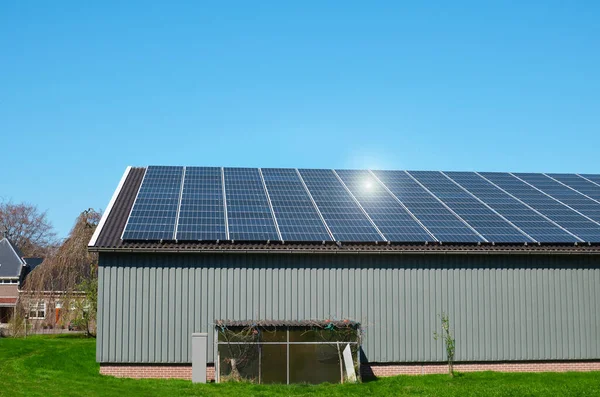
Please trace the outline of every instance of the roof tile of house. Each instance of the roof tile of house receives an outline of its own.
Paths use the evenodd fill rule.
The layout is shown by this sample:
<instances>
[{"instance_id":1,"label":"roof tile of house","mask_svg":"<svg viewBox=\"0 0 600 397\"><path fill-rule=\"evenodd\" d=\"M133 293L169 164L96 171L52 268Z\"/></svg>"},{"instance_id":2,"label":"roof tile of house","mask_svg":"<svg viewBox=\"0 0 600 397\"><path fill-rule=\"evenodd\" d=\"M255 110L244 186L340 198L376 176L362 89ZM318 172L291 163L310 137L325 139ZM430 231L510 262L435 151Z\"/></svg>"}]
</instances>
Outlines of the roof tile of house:
<instances>
[{"instance_id":1,"label":"roof tile of house","mask_svg":"<svg viewBox=\"0 0 600 397\"><path fill-rule=\"evenodd\" d=\"M5 278L18 278L21 274L22 268L26 262L22 259L18 250L8 238L3 238L0 242L0 277Z\"/></svg>"}]
</instances>

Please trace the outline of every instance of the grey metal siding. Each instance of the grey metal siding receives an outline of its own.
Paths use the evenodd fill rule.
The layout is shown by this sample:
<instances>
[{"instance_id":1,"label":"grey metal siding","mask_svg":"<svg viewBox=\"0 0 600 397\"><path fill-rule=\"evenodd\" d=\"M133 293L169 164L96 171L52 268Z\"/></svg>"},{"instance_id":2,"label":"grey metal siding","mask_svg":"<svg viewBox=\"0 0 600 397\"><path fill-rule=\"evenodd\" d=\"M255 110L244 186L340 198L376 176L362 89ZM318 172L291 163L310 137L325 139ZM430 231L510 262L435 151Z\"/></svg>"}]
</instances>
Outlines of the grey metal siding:
<instances>
[{"instance_id":1,"label":"grey metal siding","mask_svg":"<svg viewBox=\"0 0 600 397\"><path fill-rule=\"evenodd\" d=\"M214 319L244 320L255 319L297 320L316 319L354 319L362 324L365 359L371 362L432 362L444 360L443 343L432 338L433 331L439 330L441 312L448 313L456 340L456 359L460 361L546 360L561 359L600 359L600 257L567 255L347 255L233 254L117 254L102 253L100 257L97 361L102 362L157 363L191 363L191 333L209 332L209 342L214 340ZM214 348L210 342L209 357L214 358Z\"/></svg>"}]
</instances>

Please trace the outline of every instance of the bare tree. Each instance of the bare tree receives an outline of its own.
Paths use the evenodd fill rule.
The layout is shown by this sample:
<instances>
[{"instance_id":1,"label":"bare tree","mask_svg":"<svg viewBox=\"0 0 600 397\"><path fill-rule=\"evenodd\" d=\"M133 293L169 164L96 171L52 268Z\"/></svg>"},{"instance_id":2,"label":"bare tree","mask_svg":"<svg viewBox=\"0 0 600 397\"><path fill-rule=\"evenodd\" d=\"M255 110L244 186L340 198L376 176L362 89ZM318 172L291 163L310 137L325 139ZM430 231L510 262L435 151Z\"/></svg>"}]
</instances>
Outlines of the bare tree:
<instances>
[{"instance_id":1,"label":"bare tree","mask_svg":"<svg viewBox=\"0 0 600 397\"><path fill-rule=\"evenodd\" d=\"M80 214L69 236L59 248L55 254L45 259L43 263L34 269L27 278L24 287L31 297L51 294L56 299L60 299L70 316L76 317L67 320L77 320L90 335L96 334L94 328L96 312L97 286L97 269L98 257L96 253L90 253L86 247L101 217L100 213L92 209L88 209Z\"/></svg>"},{"instance_id":2,"label":"bare tree","mask_svg":"<svg viewBox=\"0 0 600 397\"><path fill-rule=\"evenodd\" d=\"M27 257L40 256L46 256L56 243L56 234L50 222L47 218L47 213L39 210L35 205L24 203L0 202L0 237L4 232L21 251L23 255Z\"/></svg>"}]
</instances>

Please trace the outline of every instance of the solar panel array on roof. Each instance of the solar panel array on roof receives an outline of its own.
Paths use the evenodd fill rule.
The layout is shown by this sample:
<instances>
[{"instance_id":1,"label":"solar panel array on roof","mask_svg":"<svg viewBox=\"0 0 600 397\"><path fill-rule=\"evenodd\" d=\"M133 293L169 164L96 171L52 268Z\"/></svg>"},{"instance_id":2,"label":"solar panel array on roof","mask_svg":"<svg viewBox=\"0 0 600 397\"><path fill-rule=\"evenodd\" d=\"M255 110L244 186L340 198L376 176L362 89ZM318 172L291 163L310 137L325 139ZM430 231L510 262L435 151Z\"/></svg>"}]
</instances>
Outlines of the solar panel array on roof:
<instances>
[{"instance_id":1,"label":"solar panel array on roof","mask_svg":"<svg viewBox=\"0 0 600 397\"><path fill-rule=\"evenodd\" d=\"M333 240L343 242L425 242L474 243L478 242L509 243L564 243L585 242L600 243L600 176L573 174L527 174L459 172L284 169L149 166L146 172L122 236L123 240L164 240L213 241L217 240L317 242Z\"/></svg>"}]
</instances>

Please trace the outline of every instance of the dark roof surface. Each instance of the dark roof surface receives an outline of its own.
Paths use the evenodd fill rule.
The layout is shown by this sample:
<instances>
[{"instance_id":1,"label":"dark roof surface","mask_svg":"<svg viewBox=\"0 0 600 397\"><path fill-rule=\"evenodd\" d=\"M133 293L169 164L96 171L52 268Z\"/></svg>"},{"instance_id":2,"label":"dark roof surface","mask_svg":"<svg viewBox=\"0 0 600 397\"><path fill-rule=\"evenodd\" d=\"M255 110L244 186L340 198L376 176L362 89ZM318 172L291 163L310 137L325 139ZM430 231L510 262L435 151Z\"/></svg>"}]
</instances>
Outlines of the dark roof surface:
<instances>
[{"instance_id":1,"label":"dark roof surface","mask_svg":"<svg viewBox=\"0 0 600 397\"><path fill-rule=\"evenodd\" d=\"M5 238L0 241L0 277L16 277L14 278L20 277L22 268L25 262L21 257L20 253L11 241Z\"/></svg>"},{"instance_id":2,"label":"dark roof surface","mask_svg":"<svg viewBox=\"0 0 600 397\"><path fill-rule=\"evenodd\" d=\"M576 244L517 244L463 243L449 244L431 243L427 244L395 243L376 243L337 244L333 242L321 243L241 242L236 241L208 242L142 241L123 241L121 237L146 169L142 167L132 167L109 213L94 245L88 247L92 251L133 252L227 252L262 253L270 252L287 253L331 253L335 254L362 253L380 254L385 253L468 253L481 254L500 253L533 254L537 253L592 254L600 254L600 245L596 244L591 245L582 243Z\"/></svg>"},{"instance_id":3,"label":"dark roof surface","mask_svg":"<svg viewBox=\"0 0 600 397\"><path fill-rule=\"evenodd\" d=\"M21 276L22 278L20 279L25 280L28 276L37 266L41 265L44 260L44 258L29 257L30 258L23 258L26 263L26 265Z\"/></svg>"},{"instance_id":4,"label":"dark roof surface","mask_svg":"<svg viewBox=\"0 0 600 397\"><path fill-rule=\"evenodd\" d=\"M29 268L30 271L34 269L38 266L43 262L44 258L34 257L26 257L24 258L23 258Z\"/></svg>"}]
</instances>

